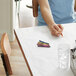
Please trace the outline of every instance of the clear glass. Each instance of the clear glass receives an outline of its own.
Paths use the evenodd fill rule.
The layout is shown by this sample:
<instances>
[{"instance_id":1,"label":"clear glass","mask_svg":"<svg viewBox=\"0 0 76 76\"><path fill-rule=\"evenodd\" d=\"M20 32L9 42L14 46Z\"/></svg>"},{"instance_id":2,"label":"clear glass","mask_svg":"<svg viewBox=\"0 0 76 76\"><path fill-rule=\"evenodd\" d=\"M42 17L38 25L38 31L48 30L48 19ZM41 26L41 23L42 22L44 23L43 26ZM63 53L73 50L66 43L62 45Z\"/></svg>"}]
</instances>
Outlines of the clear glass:
<instances>
[{"instance_id":1,"label":"clear glass","mask_svg":"<svg viewBox=\"0 0 76 76\"><path fill-rule=\"evenodd\" d=\"M58 47L58 67L61 69L66 69L66 71L69 67L70 69L70 48L69 44L59 44Z\"/></svg>"}]
</instances>

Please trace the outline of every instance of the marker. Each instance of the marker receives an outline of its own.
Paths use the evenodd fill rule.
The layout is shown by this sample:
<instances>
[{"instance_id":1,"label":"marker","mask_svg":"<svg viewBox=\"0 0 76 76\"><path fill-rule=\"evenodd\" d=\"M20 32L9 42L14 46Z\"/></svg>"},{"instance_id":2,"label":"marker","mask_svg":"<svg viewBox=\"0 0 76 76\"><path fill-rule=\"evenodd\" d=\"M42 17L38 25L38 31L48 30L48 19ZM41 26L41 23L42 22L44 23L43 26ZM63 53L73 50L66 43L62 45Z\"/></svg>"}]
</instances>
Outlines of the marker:
<instances>
[{"instance_id":1,"label":"marker","mask_svg":"<svg viewBox=\"0 0 76 76\"><path fill-rule=\"evenodd\" d=\"M49 43L39 40L39 42L37 44L38 47L50 47Z\"/></svg>"},{"instance_id":2,"label":"marker","mask_svg":"<svg viewBox=\"0 0 76 76\"><path fill-rule=\"evenodd\" d=\"M36 45L39 47L50 47L50 45L38 44Z\"/></svg>"},{"instance_id":3,"label":"marker","mask_svg":"<svg viewBox=\"0 0 76 76\"><path fill-rule=\"evenodd\" d=\"M39 40L39 42L47 44L49 44L49 43Z\"/></svg>"},{"instance_id":4,"label":"marker","mask_svg":"<svg viewBox=\"0 0 76 76\"><path fill-rule=\"evenodd\" d=\"M51 46L47 46L41 45L43 46L39 45L37 46L40 47L48 47L49 48Z\"/></svg>"}]
</instances>

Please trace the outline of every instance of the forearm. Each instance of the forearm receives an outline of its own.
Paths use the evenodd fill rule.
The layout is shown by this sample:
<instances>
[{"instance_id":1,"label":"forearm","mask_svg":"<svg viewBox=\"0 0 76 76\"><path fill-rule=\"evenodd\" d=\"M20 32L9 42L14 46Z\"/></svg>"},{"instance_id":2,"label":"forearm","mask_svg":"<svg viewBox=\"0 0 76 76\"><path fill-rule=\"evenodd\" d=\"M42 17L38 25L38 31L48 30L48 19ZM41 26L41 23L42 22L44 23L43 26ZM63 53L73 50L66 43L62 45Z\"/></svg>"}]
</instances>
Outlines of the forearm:
<instances>
[{"instance_id":1,"label":"forearm","mask_svg":"<svg viewBox=\"0 0 76 76\"><path fill-rule=\"evenodd\" d=\"M44 20L47 24L47 25L51 27L54 23L55 25L55 23L52 16L51 10L49 5L48 0L38 0L38 2L40 6L41 13Z\"/></svg>"},{"instance_id":2,"label":"forearm","mask_svg":"<svg viewBox=\"0 0 76 76\"><path fill-rule=\"evenodd\" d=\"M48 0L38 0L38 3L40 6L41 13L44 20L47 24L49 28L49 30L50 30L52 35L56 36L60 36L62 34L63 28L60 24L56 24L54 21L51 10L49 5Z\"/></svg>"},{"instance_id":3,"label":"forearm","mask_svg":"<svg viewBox=\"0 0 76 76\"><path fill-rule=\"evenodd\" d=\"M52 14L51 10L49 8L45 7L43 8L41 8L41 10L42 16L45 21L48 25L50 27L54 24L55 24Z\"/></svg>"}]
</instances>

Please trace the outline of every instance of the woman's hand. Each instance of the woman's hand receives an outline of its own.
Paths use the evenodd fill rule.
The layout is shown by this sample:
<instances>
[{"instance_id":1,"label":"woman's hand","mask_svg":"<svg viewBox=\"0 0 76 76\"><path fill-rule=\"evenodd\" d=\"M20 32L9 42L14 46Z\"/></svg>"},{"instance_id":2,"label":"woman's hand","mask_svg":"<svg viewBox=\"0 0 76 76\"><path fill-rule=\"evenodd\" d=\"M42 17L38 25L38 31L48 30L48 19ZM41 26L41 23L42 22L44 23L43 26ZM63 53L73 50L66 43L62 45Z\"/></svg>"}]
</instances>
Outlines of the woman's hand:
<instances>
[{"instance_id":1,"label":"woman's hand","mask_svg":"<svg viewBox=\"0 0 76 76\"><path fill-rule=\"evenodd\" d=\"M53 24L55 25L51 25L49 28L51 32L52 35L55 36L59 37L62 33L63 32L63 28L61 24Z\"/></svg>"}]
</instances>

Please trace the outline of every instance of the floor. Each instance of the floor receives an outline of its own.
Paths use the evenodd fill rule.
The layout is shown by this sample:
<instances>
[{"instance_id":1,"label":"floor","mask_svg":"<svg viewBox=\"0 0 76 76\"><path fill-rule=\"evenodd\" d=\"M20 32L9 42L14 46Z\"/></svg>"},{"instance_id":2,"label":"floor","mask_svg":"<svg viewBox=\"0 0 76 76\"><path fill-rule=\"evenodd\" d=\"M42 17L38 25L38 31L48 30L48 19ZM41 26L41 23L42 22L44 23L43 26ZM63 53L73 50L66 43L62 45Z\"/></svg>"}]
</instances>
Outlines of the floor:
<instances>
[{"instance_id":1,"label":"floor","mask_svg":"<svg viewBox=\"0 0 76 76\"><path fill-rule=\"evenodd\" d=\"M26 65L23 57L20 49L16 40L13 42L11 42L11 46L12 50L10 58L11 68L12 66L13 75L10 76L30 76L30 74ZM0 56L0 76L6 76L5 73L4 69L1 58ZM1 48L0 51L1 53Z\"/></svg>"},{"instance_id":2,"label":"floor","mask_svg":"<svg viewBox=\"0 0 76 76\"><path fill-rule=\"evenodd\" d=\"M32 0L21 0L20 3L20 12L19 16L20 24L20 28L28 27L36 25L35 24L35 18L33 16L33 11L31 7L31 9L26 7L26 5L32 6Z\"/></svg>"}]
</instances>

